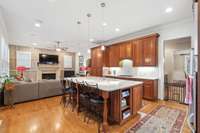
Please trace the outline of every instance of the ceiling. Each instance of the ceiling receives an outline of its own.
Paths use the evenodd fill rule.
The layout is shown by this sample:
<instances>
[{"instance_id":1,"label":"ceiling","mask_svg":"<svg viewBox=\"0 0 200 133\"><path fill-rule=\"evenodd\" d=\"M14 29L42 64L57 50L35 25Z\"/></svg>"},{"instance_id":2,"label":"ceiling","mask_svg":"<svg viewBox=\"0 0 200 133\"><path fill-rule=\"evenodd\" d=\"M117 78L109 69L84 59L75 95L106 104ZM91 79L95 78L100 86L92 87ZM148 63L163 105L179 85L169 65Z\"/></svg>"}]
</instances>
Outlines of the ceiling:
<instances>
[{"instance_id":1,"label":"ceiling","mask_svg":"<svg viewBox=\"0 0 200 133\"><path fill-rule=\"evenodd\" d=\"M64 45L72 51L82 51L88 48L97 45L88 42L88 26L86 14L91 12L92 16L90 22L90 38L94 38L95 41L104 40L109 40L130 33L150 27L175 21L191 17L192 15L192 0L103 0L105 1L99 0L0 0L0 6L2 7L4 16L8 31L9 39L11 44L21 45L32 46L32 43L38 43L37 47L53 47L55 44L51 42L58 41L66 41ZM100 6L101 1L106 3L106 7L104 11L104 17L107 24L104 29L105 29L104 37L102 37L102 21L102 9ZM37 20L43 21L40 28L35 27L34 24ZM172 7L173 11L170 13L166 13L165 11L167 7ZM78 19L82 22L79 33L77 23ZM114 30L118 27L121 31L117 32Z\"/></svg>"}]
</instances>

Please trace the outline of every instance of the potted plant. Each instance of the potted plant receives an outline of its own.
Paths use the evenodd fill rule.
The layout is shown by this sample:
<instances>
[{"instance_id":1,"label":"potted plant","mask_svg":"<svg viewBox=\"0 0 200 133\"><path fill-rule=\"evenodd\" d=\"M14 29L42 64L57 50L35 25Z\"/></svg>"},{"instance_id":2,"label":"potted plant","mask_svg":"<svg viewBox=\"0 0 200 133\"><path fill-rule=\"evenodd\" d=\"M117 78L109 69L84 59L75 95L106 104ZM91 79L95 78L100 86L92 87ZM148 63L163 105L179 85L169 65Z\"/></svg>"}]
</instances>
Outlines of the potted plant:
<instances>
[{"instance_id":1,"label":"potted plant","mask_svg":"<svg viewBox=\"0 0 200 133\"><path fill-rule=\"evenodd\" d=\"M7 78L4 83L4 88L6 91L10 91L14 89L15 86L12 79L11 78Z\"/></svg>"},{"instance_id":2,"label":"potted plant","mask_svg":"<svg viewBox=\"0 0 200 133\"><path fill-rule=\"evenodd\" d=\"M3 100L4 98L3 99L4 95L4 90L7 91L11 92L15 87L13 80L13 78L8 76L9 75L2 75L4 76L0 76L0 106L2 106L4 102Z\"/></svg>"}]
</instances>

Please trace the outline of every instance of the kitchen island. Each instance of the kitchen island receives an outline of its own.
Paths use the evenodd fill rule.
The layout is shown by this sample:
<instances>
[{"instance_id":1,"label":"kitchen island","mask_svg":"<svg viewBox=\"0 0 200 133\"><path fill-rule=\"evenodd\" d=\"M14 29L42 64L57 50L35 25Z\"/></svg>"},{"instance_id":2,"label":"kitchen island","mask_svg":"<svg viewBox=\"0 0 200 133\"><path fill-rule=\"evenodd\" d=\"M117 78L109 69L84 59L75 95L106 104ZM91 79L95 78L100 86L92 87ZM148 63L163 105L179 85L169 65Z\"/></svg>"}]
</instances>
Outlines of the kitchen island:
<instances>
[{"instance_id":1,"label":"kitchen island","mask_svg":"<svg viewBox=\"0 0 200 133\"><path fill-rule=\"evenodd\" d=\"M136 115L138 110L142 107L142 88L143 82L136 81L132 81L117 79L98 77L75 77L73 78L66 78L65 80L71 81L76 83L77 85L77 112L79 109L79 89L78 84L80 84L84 82L86 82L90 84L97 84L100 91L100 97L101 95L104 100L103 109L103 129L105 133L108 129L108 122L111 123L123 124L125 122Z\"/></svg>"}]
</instances>

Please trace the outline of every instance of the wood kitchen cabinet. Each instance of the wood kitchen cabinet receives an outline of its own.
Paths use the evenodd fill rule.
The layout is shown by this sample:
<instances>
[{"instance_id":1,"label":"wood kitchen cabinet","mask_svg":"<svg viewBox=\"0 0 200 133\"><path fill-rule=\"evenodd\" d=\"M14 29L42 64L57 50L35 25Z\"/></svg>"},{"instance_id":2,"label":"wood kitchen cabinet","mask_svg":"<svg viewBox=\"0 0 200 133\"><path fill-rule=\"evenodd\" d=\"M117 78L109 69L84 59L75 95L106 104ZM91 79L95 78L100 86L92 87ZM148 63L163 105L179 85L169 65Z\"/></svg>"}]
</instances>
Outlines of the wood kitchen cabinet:
<instances>
[{"instance_id":1,"label":"wood kitchen cabinet","mask_svg":"<svg viewBox=\"0 0 200 133\"><path fill-rule=\"evenodd\" d=\"M96 73L98 68L98 73L100 73L100 67L102 70L103 66L113 67L117 67L119 66L119 62L124 59L132 59L133 61L133 66L139 67L140 66L157 66L158 62L158 40L159 34L152 34L147 36L138 38L136 39L112 45L107 47L105 51L102 51L100 47L98 47L92 48L91 53L91 67L96 69L92 72L94 70L91 70L91 73ZM94 76L96 76L96 74L91 74Z\"/></svg>"},{"instance_id":2,"label":"wood kitchen cabinet","mask_svg":"<svg viewBox=\"0 0 200 133\"><path fill-rule=\"evenodd\" d=\"M109 48L109 58L108 56L109 60L109 67L118 67L119 65L120 59L119 54L120 48L119 50L119 45L111 45Z\"/></svg>"},{"instance_id":3,"label":"wood kitchen cabinet","mask_svg":"<svg viewBox=\"0 0 200 133\"><path fill-rule=\"evenodd\" d=\"M157 100L158 98L158 81L156 80L143 80L144 84L143 85L143 98L150 100Z\"/></svg>"},{"instance_id":4,"label":"wood kitchen cabinet","mask_svg":"<svg viewBox=\"0 0 200 133\"><path fill-rule=\"evenodd\" d=\"M133 40L132 42L133 56L132 55L133 65L136 66L143 66L143 51L142 40Z\"/></svg>"},{"instance_id":5,"label":"wood kitchen cabinet","mask_svg":"<svg viewBox=\"0 0 200 133\"><path fill-rule=\"evenodd\" d=\"M108 60L107 55L108 57L108 54L106 50L102 51L100 47L94 47L96 48L92 48L91 51L91 66L90 75L95 76L102 76L102 72L103 66L107 66Z\"/></svg>"},{"instance_id":6,"label":"wood kitchen cabinet","mask_svg":"<svg viewBox=\"0 0 200 133\"><path fill-rule=\"evenodd\" d=\"M120 43L119 46L120 52L119 50L120 59L131 59L132 57L132 45L131 41L127 41L127 42Z\"/></svg>"},{"instance_id":7,"label":"wood kitchen cabinet","mask_svg":"<svg viewBox=\"0 0 200 133\"><path fill-rule=\"evenodd\" d=\"M127 80L139 81L143 82L142 91L142 95L143 93L142 97L145 99L150 100L157 100L158 98L158 80L156 79L152 80L154 79L151 80L147 79L141 79L130 77L126 77L118 76L120 77L114 76L115 77L111 76L106 76L109 78L113 78Z\"/></svg>"},{"instance_id":8,"label":"wood kitchen cabinet","mask_svg":"<svg viewBox=\"0 0 200 133\"><path fill-rule=\"evenodd\" d=\"M157 64L157 59L158 61L157 57L158 59L157 54L158 53L157 50L158 52L157 47L158 47L157 42L158 38L157 40L157 36L153 36L151 37L150 37L143 39L143 65L146 66L156 66Z\"/></svg>"},{"instance_id":9,"label":"wood kitchen cabinet","mask_svg":"<svg viewBox=\"0 0 200 133\"><path fill-rule=\"evenodd\" d=\"M141 109L142 105L142 85L138 85L130 88L125 88L120 90L114 91L110 93L110 99L109 114L110 118L109 118L112 123L119 123L120 125L123 124L129 120L136 115L139 110ZM127 113L130 115L126 117L124 117L124 115L125 113ZM122 101L126 101L126 105L122 105L125 103ZM127 95L124 95L125 94Z\"/></svg>"},{"instance_id":10,"label":"wood kitchen cabinet","mask_svg":"<svg viewBox=\"0 0 200 133\"><path fill-rule=\"evenodd\" d=\"M138 39L133 40L132 43L133 54L132 57L134 66L157 66L158 58L157 56L158 52L158 43L157 45L158 39L158 34L153 34L153 35L146 37Z\"/></svg>"}]
</instances>

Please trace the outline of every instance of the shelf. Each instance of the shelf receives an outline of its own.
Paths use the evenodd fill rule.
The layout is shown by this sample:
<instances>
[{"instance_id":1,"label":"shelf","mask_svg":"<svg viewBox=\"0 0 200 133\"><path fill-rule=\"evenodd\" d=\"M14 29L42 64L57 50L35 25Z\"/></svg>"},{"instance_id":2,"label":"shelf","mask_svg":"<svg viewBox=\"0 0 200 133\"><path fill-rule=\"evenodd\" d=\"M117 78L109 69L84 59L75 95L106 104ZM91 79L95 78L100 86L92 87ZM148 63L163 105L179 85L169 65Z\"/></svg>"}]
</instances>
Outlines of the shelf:
<instances>
[{"instance_id":1,"label":"shelf","mask_svg":"<svg viewBox=\"0 0 200 133\"><path fill-rule=\"evenodd\" d=\"M124 111L122 111L122 119L125 120L131 116L131 112L129 108L128 110Z\"/></svg>"},{"instance_id":2,"label":"shelf","mask_svg":"<svg viewBox=\"0 0 200 133\"><path fill-rule=\"evenodd\" d=\"M130 91L128 90L124 90L126 91L122 91L121 95L123 99L124 98L130 96Z\"/></svg>"},{"instance_id":3,"label":"shelf","mask_svg":"<svg viewBox=\"0 0 200 133\"><path fill-rule=\"evenodd\" d=\"M121 111L123 111L129 108L131 108L127 105L122 107L121 106Z\"/></svg>"}]
</instances>

